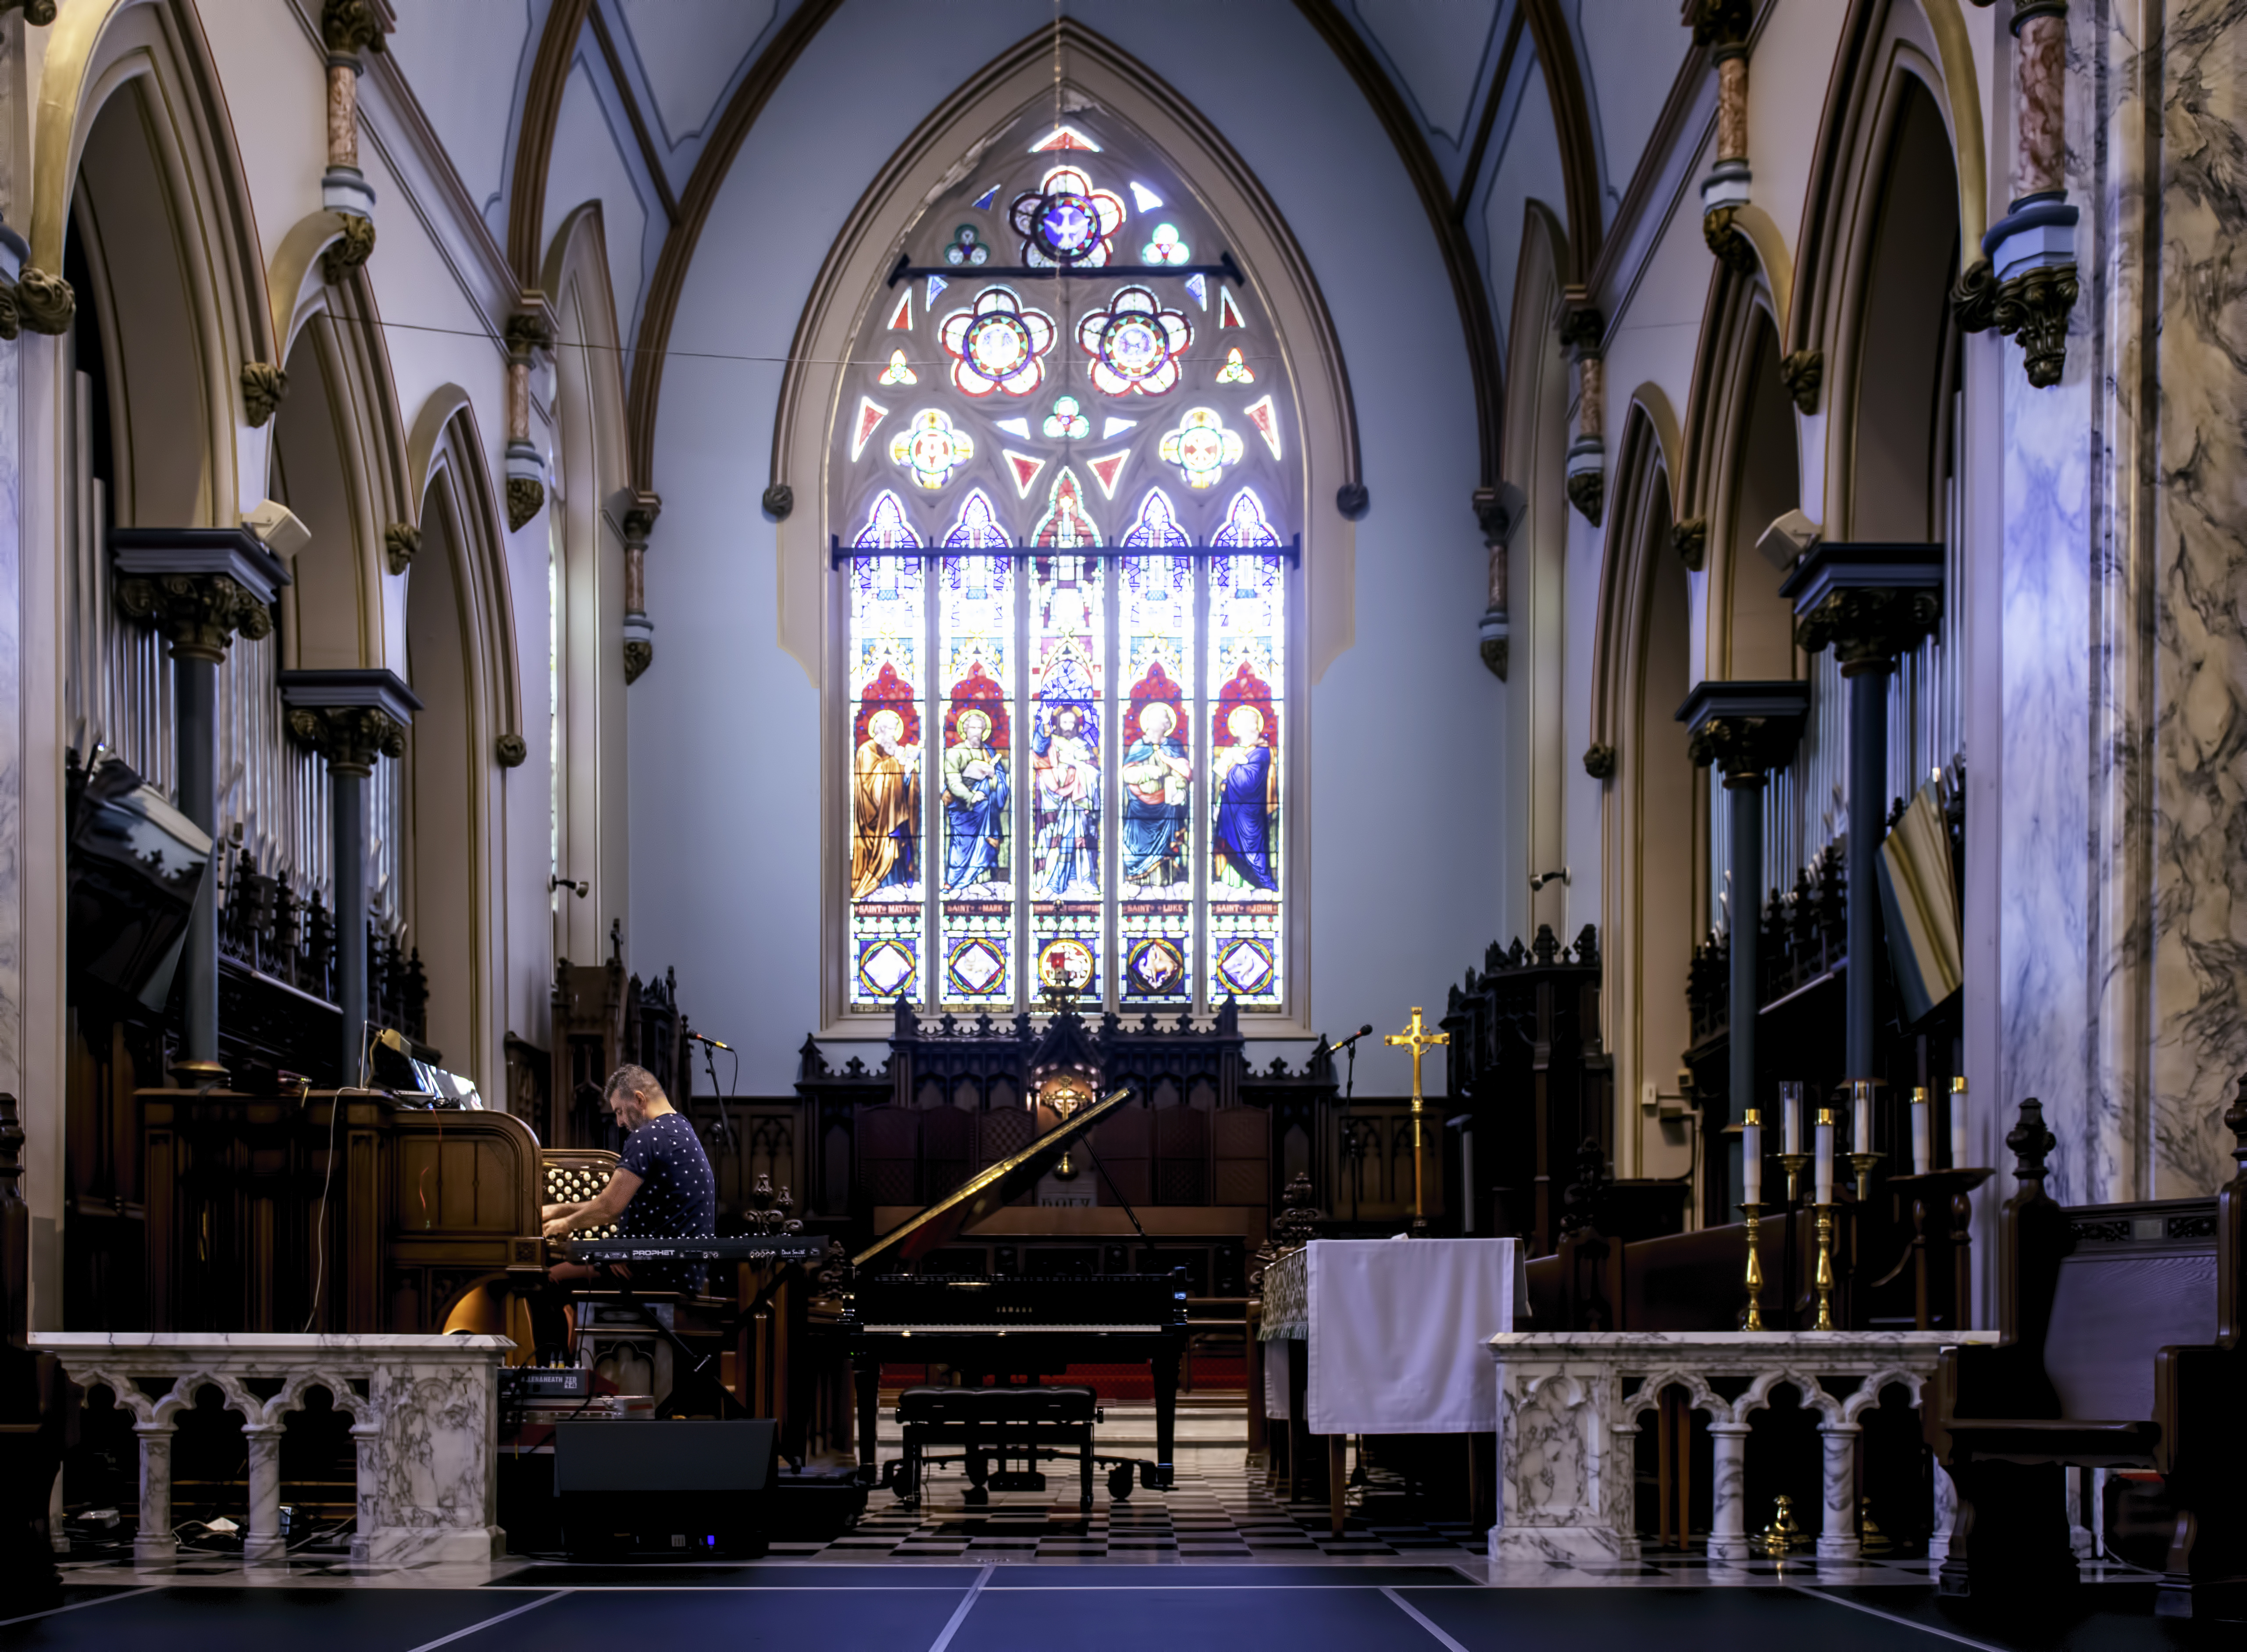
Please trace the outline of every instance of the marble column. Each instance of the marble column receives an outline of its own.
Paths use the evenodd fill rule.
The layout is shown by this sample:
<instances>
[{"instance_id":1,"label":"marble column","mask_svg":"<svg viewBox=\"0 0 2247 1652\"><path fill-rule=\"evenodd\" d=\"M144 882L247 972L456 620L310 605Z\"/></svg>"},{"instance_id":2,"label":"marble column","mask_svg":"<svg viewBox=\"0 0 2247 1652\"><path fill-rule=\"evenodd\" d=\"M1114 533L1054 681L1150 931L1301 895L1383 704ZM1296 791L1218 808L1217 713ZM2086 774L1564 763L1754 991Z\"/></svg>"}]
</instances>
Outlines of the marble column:
<instances>
[{"instance_id":1,"label":"marble column","mask_svg":"<svg viewBox=\"0 0 2247 1652\"><path fill-rule=\"evenodd\" d=\"M133 1554L135 1570L169 1570L174 1564L177 1546L173 1535L171 1454L175 1426L167 1419L133 1424L139 1440L140 1462L140 1507Z\"/></svg>"},{"instance_id":2,"label":"marble column","mask_svg":"<svg viewBox=\"0 0 2247 1652\"><path fill-rule=\"evenodd\" d=\"M1847 1077L1877 1079L1875 1008L1882 933L1876 856L1886 830L1887 678L1897 657L1931 631L1941 615L1944 556L1942 544L1823 543L1810 550L1781 584L1780 595L1794 604L1796 644L1807 653L1834 647L1849 687L1849 743L1846 882L1847 959L1845 1061Z\"/></svg>"},{"instance_id":3,"label":"marble column","mask_svg":"<svg viewBox=\"0 0 2247 1652\"><path fill-rule=\"evenodd\" d=\"M1710 1424L1712 1450L1712 1512L1707 1553L1711 1561L1742 1562L1749 1558L1745 1526L1745 1448L1751 1427L1746 1423L1718 1422Z\"/></svg>"},{"instance_id":4,"label":"marble column","mask_svg":"<svg viewBox=\"0 0 2247 1652\"><path fill-rule=\"evenodd\" d=\"M365 787L378 756L402 757L406 728L422 704L404 682L385 668L283 672L278 683L293 737L326 758L330 777L341 1034L338 1070L345 1084L364 1083L369 1026L367 969L369 902L366 878L367 830Z\"/></svg>"},{"instance_id":5,"label":"marble column","mask_svg":"<svg viewBox=\"0 0 2247 1652\"><path fill-rule=\"evenodd\" d=\"M660 497L652 493L640 492L624 513L622 523L625 551L625 590L623 624L623 649L626 685L636 682L652 662L654 627L645 611L645 559L648 540L661 508Z\"/></svg>"},{"instance_id":6,"label":"marble column","mask_svg":"<svg viewBox=\"0 0 2247 1652\"><path fill-rule=\"evenodd\" d=\"M118 577L118 605L128 617L154 624L166 638L175 675L179 809L192 823L215 839L217 825L215 790L217 668L236 632L255 641L271 632L270 603L291 578L277 556L247 528L133 529L111 530L110 547ZM224 1080L219 1053L215 876L207 877L192 913L181 959L186 998L185 1059L174 1068L179 1082L201 1084Z\"/></svg>"},{"instance_id":7,"label":"marble column","mask_svg":"<svg viewBox=\"0 0 2247 1652\"><path fill-rule=\"evenodd\" d=\"M1856 1510L1856 1447L1861 1427L1856 1423L1827 1421L1820 1425L1823 1460L1823 1519L1815 1552L1820 1560L1856 1561L1861 1555Z\"/></svg>"},{"instance_id":8,"label":"marble column","mask_svg":"<svg viewBox=\"0 0 2247 1652\"><path fill-rule=\"evenodd\" d=\"M1928 1558L1931 1565L1938 1566L1950 1556L1951 1535L1957 1515L1957 1492L1947 1470L1937 1464L1932 1467L1933 1493Z\"/></svg>"},{"instance_id":9,"label":"marble column","mask_svg":"<svg viewBox=\"0 0 2247 1652\"><path fill-rule=\"evenodd\" d=\"M351 1563L357 1567L371 1564L372 1537L378 1517L384 1428L380 1416L368 1407L355 1416L351 1431L355 1451L355 1520L350 1545Z\"/></svg>"},{"instance_id":10,"label":"marble column","mask_svg":"<svg viewBox=\"0 0 2247 1652\"><path fill-rule=\"evenodd\" d=\"M1752 181L1749 158L1749 44L1754 9L1752 0L1687 0L1681 19L1691 31L1695 45L1709 51L1714 64L1718 85L1714 163L1701 186L1704 239L1713 256L1741 277L1752 277L1759 270L1759 255L1738 224L1738 215L1751 202Z\"/></svg>"},{"instance_id":11,"label":"marble column","mask_svg":"<svg viewBox=\"0 0 2247 1652\"><path fill-rule=\"evenodd\" d=\"M323 205L345 218L345 238L329 255L326 275L332 283L343 270L363 263L372 250L375 240L372 214L376 195L360 167L357 92L364 52L384 50L384 29L375 7L366 0L326 0L321 13L321 30L326 51L326 163L323 179Z\"/></svg>"},{"instance_id":12,"label":"marble column","mask_svg":"<svg viewBox=\"0 0 2247 1652\"><path fill-rule=\"evenodd\" d=\"M536 355L552 348L554 329L543 304L509 316L504 331L508 349L507 390L508 442L505 458L507 512L510 530L521 531L544 506L547 478L544 459L530 438L530 376Z\"/></svg>"},{"instance_id":13,"label":"marble column","mask_svg":"<svg viewBox=\"0 0 2247 1652\"><path fill-rule=\"evenodd\" d=\"M280 1484L280 1445L285 1429L280 1422L245 1423L242 1431L247 1453L248 1485L248 1517L243 1543L243 1559L249 1564L270 1563L285 1559L286 1540L279 1527Z\"/></svg>"},{"instance_id":14,"label":"marble column","mask_svg":"<svg viewBox=\"0 0 2247 1652\"><path fill-rule=\"evenodd\" d=\"M1731 929L1728 1031L1728 1120L1735 1125L1744 1122L1747 1109L1757 1106L1757 1041L1761 988L1759 949L1762 892L1764 793L1769 772L1787 763L1799 742L1809 707L1808 684L1787 680L1711 680L1697 685L1676 715L1689 727L1689 754L1697 766L1719 768L1731 796L1731 861L1737 899ZM1739 1135L1728 1131L1725 1140L1725 1181L1721 1207L1729 1212L1744 1188Z\"/></svg>"}]
</instances>

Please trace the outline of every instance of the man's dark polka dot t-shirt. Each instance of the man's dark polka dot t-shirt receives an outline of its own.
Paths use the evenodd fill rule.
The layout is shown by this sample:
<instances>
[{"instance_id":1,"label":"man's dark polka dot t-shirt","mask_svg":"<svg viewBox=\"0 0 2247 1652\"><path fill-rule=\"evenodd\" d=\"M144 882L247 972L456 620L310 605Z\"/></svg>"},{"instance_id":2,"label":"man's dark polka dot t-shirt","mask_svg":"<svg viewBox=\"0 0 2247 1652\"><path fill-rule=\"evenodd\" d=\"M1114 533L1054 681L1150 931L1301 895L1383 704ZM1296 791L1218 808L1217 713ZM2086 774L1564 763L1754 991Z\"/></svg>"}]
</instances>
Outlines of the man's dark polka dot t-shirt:
<instances>
[{"instance_id":1,"label":"man's dark polka dot t-shirt","mask_svg":"<svg viewBox=\"0 0 2247 1652\"><path fill-rule=\"evenodd\" d=\"M705 1238L714 1234L715 1185L711 1166L691 1124L683 1116L673 1111L652 1118L629 1134L618 1167L642 1178L642 1184L623 1211L618 1225L619 1237L640 1239ZM632 1269L634 1284L657 1289L700 1289L704 1272L702 1266L640 1264Z\"/></svg>"}]
</instances>

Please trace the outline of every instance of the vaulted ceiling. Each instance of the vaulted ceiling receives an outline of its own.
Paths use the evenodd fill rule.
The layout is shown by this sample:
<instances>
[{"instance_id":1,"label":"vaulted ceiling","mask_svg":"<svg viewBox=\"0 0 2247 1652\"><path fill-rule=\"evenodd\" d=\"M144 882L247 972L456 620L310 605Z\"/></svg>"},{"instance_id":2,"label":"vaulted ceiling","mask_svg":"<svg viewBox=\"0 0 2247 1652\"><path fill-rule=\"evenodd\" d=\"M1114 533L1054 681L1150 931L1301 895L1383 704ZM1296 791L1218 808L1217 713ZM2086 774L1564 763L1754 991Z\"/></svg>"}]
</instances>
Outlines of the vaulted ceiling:
<instances>
[{"instance_id":1,"label":"vaulted ceiling","mask_svg":"<svg viewBox=\"0 0 2247 1652\"><path fill-rule=\"evenodd\" d=\"M639 353L659 349L704 211L772 90L816 33L871 24L848 0L394 0L400 23L390 44L465 185L526 285L535 284L546 241L568 212L589 198L601 202L620 334ZM1480 406L1485 470L1495 466L1499 367L1529 202L1540 202L1567 229L1571 281L1585 281L1687 64L1690 41L1674 0L1295 0L1295 9L1347 65L1384 126L1422 199L1450 269ZM636 448L652 419L653 382L634 382ZM929 13L930 27L953 26L972 10Z\"/></svg>"}]
</instances>

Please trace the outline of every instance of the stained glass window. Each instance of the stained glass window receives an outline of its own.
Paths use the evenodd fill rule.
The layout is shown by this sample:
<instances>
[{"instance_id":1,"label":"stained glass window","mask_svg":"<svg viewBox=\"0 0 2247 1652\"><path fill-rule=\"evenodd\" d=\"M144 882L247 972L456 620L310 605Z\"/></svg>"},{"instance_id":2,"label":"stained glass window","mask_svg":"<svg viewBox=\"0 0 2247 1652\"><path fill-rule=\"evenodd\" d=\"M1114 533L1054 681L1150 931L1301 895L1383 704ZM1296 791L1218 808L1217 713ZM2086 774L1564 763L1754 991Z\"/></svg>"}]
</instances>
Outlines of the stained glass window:
<instances>
[{"instance_id":1,"label":"stained glass window","mask_svg":"<svg viewBox=\"0 0 2247 1652\"><path fill-rule=\"evenodd\" d=\"M1168 163L1134 134L1088 120L1055 127L1048 116L982 147L977 171L930 200L891 257L898 272L868 304L837 395L827 509L839 566L849 782L845 1009L1011 1014L1037 1007L1059 977L1091 1008L1208 1014L1229 999L1246 1012L1287 1012L1292 976L1287 794L1302 734L1288 712L1289 625L1306 499L1286 356L1255 290L1225 273L1231 239Z\"/></svg>"}]
</instances>

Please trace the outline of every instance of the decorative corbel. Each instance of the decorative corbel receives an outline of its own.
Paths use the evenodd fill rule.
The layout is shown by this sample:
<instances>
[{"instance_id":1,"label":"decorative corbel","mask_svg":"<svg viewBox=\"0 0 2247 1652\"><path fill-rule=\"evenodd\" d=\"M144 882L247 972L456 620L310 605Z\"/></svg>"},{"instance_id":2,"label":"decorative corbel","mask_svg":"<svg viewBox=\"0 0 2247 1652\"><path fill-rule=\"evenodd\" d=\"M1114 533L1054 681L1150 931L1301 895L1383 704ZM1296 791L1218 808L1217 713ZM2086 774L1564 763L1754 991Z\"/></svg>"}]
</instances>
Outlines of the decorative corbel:
<instances>
[{"instance_id":1,"label":"decorative corbel","mask_svg":"<svg viewBox=\"0 0 2247 1652\"><path fill-rule=\"evenodd\" d=\"M238 378L243 396L246 416L253 427L262 427L270 421L287 393L290 382L284 370L271 364L254 361L242 364Z\"/></svg>"},{"instance_id":2,"label":"decorative corbel","mask_svg":"<svg viewBox=\"0 0 2247 1652\"><path fill-rule=\"evenodd\" d=\"M763 491L761 500L762 509L776 522L787 519L794 509L795 497L792 487L785 482L774 482Z\"/></svg>"},{"instance_id":3,"label":"decorative corbel","mask_svg":"<svg viewBox=\"0 0 2247 1652\"><path fill-rule=\"evenodd\" d=\"M503 768L519 768L527 760L529 750L528 742L521 734L509 732L497 735L495 744L495 758Z\"/></svg>"},{"instance_id":4,"label":"decorative corbel","mask_svg":"<svg viewBox=\"0 0 2247 1652\"><path fill-rule=\"evenodd\" d=\"M417 527L405 522L393 522L386 527L385 545L388 570L392 575L401 575L406 572L420 547L420 533Z\"/></svg>"},{"instance_id":5,"label":"decorative corbel","mask_svg":"<svg viewBox=\"0 0 2247 1652\"><path fill-rule=\"evenodd\" d=\"M1574 351L1579 375L1578 434L1566 455L1566 489L1572 504L1595 526L1601 524L1604 499L1604 393L1603 354L1604 317L1600 311L1588 303L1582 289L1567 289L1560 329L1561 342Z\"/></svg>"},{"instance_id":6,"label":"decorative corbel","mask_svg":"<svg viewBox=\"0 0 2247 1652\"><path fill-rule=\"evenodd\" d=\"M1588 775L1598 781L1604 782L1612 778L1616 770L1617 754L1615 746L1603 743L1595 743L1587 748L1582 756L1582 765Z\"/></svg>"},{"instance_id":7,"label":"decorative corbel","mask_svg":"<svg viewBox=\"0 0 2247 1652\"><path fill-rule=\"evenodd\" d=\"M537 307L522 309L509 317L503 332L508 350L508 445L505 457L507 507L510 529L518 532L537 515L545 501L547 478L543 458L530 440L530 371L535 352L551 348L553 333L537 295L527 295Z\"/></svg>"},{"instance_id":8,"label":"decorative corbel","mask_svg":"<svg viewBox=\"0 0 2247 1652\"><path fill-rule=\"evenodd\" d=\"M371 218L340 213L341 237L330 244L322 255L323 278L328 285L338 284L367 262L376 244L376 229Z\"/></svg>"},{"instance_id":9,"label":"decorative corbel","mask_svg":"<svg viewBox=\"0 0 2247 1652\"><path fill-rule=\"evenodd\" d=\"M624 513L622 525L625 548L625 588L623 627L623 656L626 685L636 682L652 663L654 628L645 611L645 569L647 542L661 509L660 496L650 492L638 492Z\"/></svg>"},{"instance_id":10,"label":"decorative corbel","mask_svg":"<svg viewBox=\"0 0 2247 1652\"><path fill-rule=\"evenodd\" d=\"M331 253L327 265L329 281L362 263L372 249L372 217L376 195L359 166L357 88L364 53L384 51L386 34L396 25L391 0L325 0L321 14L321 31L327 54L326 166L323 180L323 201L327 209L369 226L363 241L347 238L341 258Z\"/></svg>"},{"instance_id":11,"label":"decorative corbel","mask_svg":"<svg viewBox=\"0 0 2247 1652\"><path fill-rule=\"evenodd\" d=\"M57 0L0 0L0 17L14 9L22 10L28 26L43 26L52 24L57 15Z\"/></svg>"},{"instance_id":12,"label":"decorative corbel","mask_svg":"<svg viewBox=\"0 0 2247 1652\"><path fill-rule=\"evenodd\" d=\"M1684 0L1681 20L1691 30L1695 45L1711 51L1718 78L1715 164L1701 185L1704 241L1714 256L1731 271L1744 277L1754 275L1759 263L1752 243L1737 225L1738 210L1751 200L1752 176L1748 157L1748 43L1753 20L1752 0Z\"/></svg>"},{"instance_id":13,"label":"decorative corbel","mask_svg":"<svg viewBox=\"0 0 2247 1652\"><path fill-rule=\"evenodd\" d=\"M1705 565L1708 525L1706 517L1694 517L1673 522L1670 531L1671 547L1689 572L1700 572Z\"/></svg>"},{"instance_id":14,"label":"decorative corbel","mask_svg":"<svg viewBox=\"0 0 2247 1652\"><path fill-rule=\"evenodd\" d=\"M2066 198L2066 0L2012 0L2016 194L2008 214L1983 236L1981 258L1962 273L1953 293L1954 313L1964 331L1996 330L2019 339L2027 380L2034 387L2051 387L2065 375L2067 321L2080 291L2073 236L2080 213Z\"/></svg>"},{"instance_id":15,"label":"decorative corbel","mask_svg":"<svg viewBox=\"0 0 2247 1652\"><path fill-rule=\"evenodd\" d=\"M1822 350L1805 349L1786 353L1779 363L1779 374L1798 409L1805 414L1815 413L1822 385L1823 358Z\"/></svg>"},{"instance_id":16,"label":"decorative corbel","mask_svg":"<svg viewBox=\"0 0 2247 1652\"><path fill-rule=\"evenodd\" d=\"M74 295L67 283L26 266L29 246L12 228L0 220L0 339L15 340L25 326L37 332L58 335L68 330L74 312Z\"/></svg>"}]
</instances>

